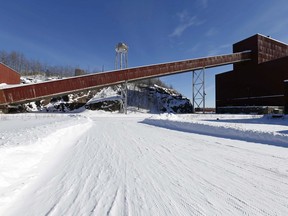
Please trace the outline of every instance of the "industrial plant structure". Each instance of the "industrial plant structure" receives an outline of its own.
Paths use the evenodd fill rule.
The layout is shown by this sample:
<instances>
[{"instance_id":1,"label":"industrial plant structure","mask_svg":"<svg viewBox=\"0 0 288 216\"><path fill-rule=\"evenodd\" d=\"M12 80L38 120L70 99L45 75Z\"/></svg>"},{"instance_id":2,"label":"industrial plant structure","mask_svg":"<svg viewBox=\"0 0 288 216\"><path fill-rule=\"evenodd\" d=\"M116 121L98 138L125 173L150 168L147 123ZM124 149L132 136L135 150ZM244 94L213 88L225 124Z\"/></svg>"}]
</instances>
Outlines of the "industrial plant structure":
<instances>
[{"instance_id":1,"label":"industrial plant structure","mask_svg":"<svg viewBox=\"0 0 288 216\"><path fill-rule=\"evenodd\" d=\"M269 108L276 110L282 110L288 114L288 45L284 43L263 35L257 34L233 45L233 53L229 54L181 61L164 63L146 66L131 68L127 68L127 58L128 46L123 43L119 43L116 48L115 70L94 74L84 75L65 79L33 84L7 87L0 89L0 109L6 110L10 105L19 104L51 97L60 96L101 87L114 85L125 84L128 82L175 74L207 69L228 64L233 64L233 70L228 72L216 75L216 112L221 113L252 113L250 112L263 113L268 112ZM11 69L7 70L11 76L5 83L12 84L20 82L20 75ZM203 81L199 82L203 87L195 92L202 92L202 103L205 104L205 99L204 76ZM8 68L0 64L0 83L9 75L5 71L4 76L1 68ZM192 85L198 84L195 80ZM11 78L13 74L16 78Z\"/></svg>"},{"instance_id":2,"label":"industrial plant structure","mask_svg":"<svg viewBox=\"0 0 288 216\"><path fill-rule=\"evenodd\" d=\"M20 74L11 68L4 64L0 62L0 85L1 83L10 84L19 84L20 82Z\"/></svg>"},{"instance_id":3,"label":"industrial plant structure","mask_svg":"<svg viewBox=\"0 0 288 216\"><path fill-rule=\"evenodd\" d=\"M284 81L285 85L285 88L284 92L285 98L285 110L284 111L287 115L288 113L288 80L286 80Z\"/></svg>"},{"instance_id":4,"label":"industrial plant structure","mask_svg":"<svg viewBox=\"0 0 288 216\"><path fill-rule=\"evenodd\" d=\"M79 76L65 79L48 81L40 83L36 83L23 85L13 86L1 89L0 90L0 109L6 110L11 105L15 105L57 96L61 96L107 86L122 84L124 83L164 76L180 73L190 72L196 70L230 64L237 62L251 61L251 52L247 51L224 55L214 56L203 58L186 60L182 61L165 63L147 66L138 67L98 73Z\"/></svg>"},{"instance_id":5,"label":"industrial plant structure","mask_svg":"<svg viewBox=\"0 0 288 216\"><path fill-rule=\"evenodd\" d=\"M288 113L288 99L287 84L288 76L288 45L267 36L257 34L233 45L233 52L239 52L248 50L252 50L252 60L234 64L232 71L216 75L216 111L219 113L249 113L254 112L258 113L267 112L268 109L277 109L284 110L285 106Z\"/></svg>"}]
</instances>

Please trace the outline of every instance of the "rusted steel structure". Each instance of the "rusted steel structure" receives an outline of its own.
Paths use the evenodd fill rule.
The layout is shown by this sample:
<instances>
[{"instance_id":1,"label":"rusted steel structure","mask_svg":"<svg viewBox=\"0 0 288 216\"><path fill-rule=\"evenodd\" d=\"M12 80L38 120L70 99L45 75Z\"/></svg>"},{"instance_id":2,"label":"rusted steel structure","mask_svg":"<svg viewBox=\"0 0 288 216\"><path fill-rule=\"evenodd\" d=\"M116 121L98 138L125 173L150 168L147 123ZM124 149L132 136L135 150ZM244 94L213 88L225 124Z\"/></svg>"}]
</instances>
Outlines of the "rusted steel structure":
<instances>
[{"instance_id":1,"label":"rusted steel structure","mask_svg":"<svg viewBox=\"0 0 288 216\"><path fill-rule=\"evenodd\" d=\"M246 61L251 59L251 51L244 51L236 53L203 58L180 61L133 68L113 71L81 76L59 80L27 85L22 85L15 87L0 89L0 106L3 106L11 104L19 104L54 96L59 96L101 87L119 84L126 82L136 81L138 80L163 76L186 72L204 68L208 68L240 62Z\"/></svg>"},{"instance_id":2,"label":"rusted steel structure","mask_svg":"<svg viewBox=\"0 0 288 216\"><path fill-rule=\"evenodd\" d=\"M285 114L288 114L288 80L285 80L284 83L284 94L285 100L284 98L285 102L285 109L284 110Z\"/></svg>"},{"instance_id":3,"label":"rusted steel structure","mask_svg":"<svg viewBox=\"0 0 288 216\"><path fill-rule=\"evenodd\" d=\"M13 84L19 84L20 82L20 74L11 68L4 64L0 62L0 83Z\"/></svg>"},{"instance_id":4,"label":"rusted steel structure","mask_svg":"<svg viewBox=\"0 0 288 216\"><path fill-rule=\"evenodd\" d=\"M228 72L216 75L216 110L218 113L227 112L235 112L237 106L239 107L239 111L243 111L243 107L284 107L285 103L284 90L284 80L288 80L288 45L269 37L257 34L233 45L233 52L238 52L246 50L252 50L252 61L246 62L239 64L234 64L233 71Z\"/></svg>"}]
</instances>

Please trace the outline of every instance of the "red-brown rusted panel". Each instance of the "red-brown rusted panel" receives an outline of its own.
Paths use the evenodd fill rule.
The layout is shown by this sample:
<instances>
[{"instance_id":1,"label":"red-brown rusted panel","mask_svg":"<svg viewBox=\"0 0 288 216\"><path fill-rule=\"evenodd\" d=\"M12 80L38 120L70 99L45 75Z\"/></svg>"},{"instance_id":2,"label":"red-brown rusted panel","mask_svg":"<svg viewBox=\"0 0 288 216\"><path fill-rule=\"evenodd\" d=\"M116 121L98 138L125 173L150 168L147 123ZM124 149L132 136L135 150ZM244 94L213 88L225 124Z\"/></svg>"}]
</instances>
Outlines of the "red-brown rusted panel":
<instances>
[{"instance_id":1,"label":"red-brown rusted panel","mask_svg":"<svg viewBox=\"0 0 288 216\"><path fill-rule=\"evenodd\" d=\"M21 103L47 97L67 94L82 90L86 90L98 87L118 84L127 81L134 81L142 79L174 74L195 70L205 67L206 68L229 64L236 62L245 61L251 59L251 52L243 52L241 53L236 53L227 55L210 57L206 58L194 59L176 62L133 68L101 73L89 75L79 76L71 78L46 82L3 89L2 92L4 96L0 97L0 105L6 104Z\"/></svg>"},{"instance_id":2,"label":"red-brown rusted panel","mask_svg":"<svg viewBox=\"0 0 288 216\"><path fill-rule=\"evenodd\" d=\"M285 111L284 109L285 114L288 114L288 79L286 80L284 80L284 91L285 103L284 101Z\"/></svg>"},{"instance_id":3,"label":"red-brown rusted panel","mask_svg":"<svg viewBox=\"0 0 288 216\"><path fill-rule=\"evenodd\" d=\"M2 63L0 63L0 83L13 84L19 84L20 82L20 74L11 68L7 66Z\"/></svg>"},{"instance_id":4,"label":"red-brown rusted panel","mask_svg":"<svg viewBox=\"0 0 288 216\"><path fill-rule=\"evenodd\" d=\"M1 89L0 90L0 103L1 101L4 105L6 103L6 99L4 91Z\"/></svg>"},{"instance_id":5,"label":"red-brown rusted panel","mask_svg":"<svg viewBox=\"0 0 288 216\"><path fill-rule=\"evenodd\" d=\"M283 81L288 79L288 75L287 71L288 65L288 45L267 37L260 35L255 35L233 45L233 51L250 50L254 50L253 54L252 61L246 62L240 64L234 65L234 71L216 75L216 107L247 106L284 106L285 103Z\"/></svg>"}]
</instances>

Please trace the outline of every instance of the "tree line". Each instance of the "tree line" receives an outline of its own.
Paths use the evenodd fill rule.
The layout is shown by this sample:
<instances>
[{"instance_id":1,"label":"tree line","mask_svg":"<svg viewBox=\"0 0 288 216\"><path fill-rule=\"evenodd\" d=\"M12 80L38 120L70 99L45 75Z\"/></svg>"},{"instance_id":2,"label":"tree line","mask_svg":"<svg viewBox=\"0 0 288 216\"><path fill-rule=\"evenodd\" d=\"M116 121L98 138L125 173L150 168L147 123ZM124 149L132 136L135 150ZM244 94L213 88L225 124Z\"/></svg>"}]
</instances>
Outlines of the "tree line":
<instances>
[{"instance_id":1,"label":"tree line","mask_svg":"<svg viewBox=\"0 0 288 216\"><path fill-rule=\"evenodd\" d=\"M31 60L26 58L22 53L15 51L7 52L3 50L0 53L0 62L1 62L8 66L16 71L22 75L20 76L43 75L49 77L53 76L62 77L68 77L98 72L97 70L92 72L88 70L83 70L79 68L70 66L52 66L41 62L37 60ZM152 78L144 80L134 82L137 85L145 84L149 86L153 86L155 84L164 87L169 88L173 88L173 86L167 86L163 81L158 78Z\"/></svg>"},{"instance_id":2,"label":"tree line","mask_svg":"<svg viewBox=\"0 0 288 216\"><path fill-rule=\"evenodd\" d=\"M7 52L3 50L1 51L0 52L0 62L1 62L6 65L18 72L22 75L26 76L31 75L36 75L55 76L65 77L74 76L75 74L75 70L79 68L68 66L52 66L41 62L37 60L35 60L27 59L24 54L21 53L16 51ZM89 73L89 71L84 71L85 73Z\"/></svg>"}]
</instances>

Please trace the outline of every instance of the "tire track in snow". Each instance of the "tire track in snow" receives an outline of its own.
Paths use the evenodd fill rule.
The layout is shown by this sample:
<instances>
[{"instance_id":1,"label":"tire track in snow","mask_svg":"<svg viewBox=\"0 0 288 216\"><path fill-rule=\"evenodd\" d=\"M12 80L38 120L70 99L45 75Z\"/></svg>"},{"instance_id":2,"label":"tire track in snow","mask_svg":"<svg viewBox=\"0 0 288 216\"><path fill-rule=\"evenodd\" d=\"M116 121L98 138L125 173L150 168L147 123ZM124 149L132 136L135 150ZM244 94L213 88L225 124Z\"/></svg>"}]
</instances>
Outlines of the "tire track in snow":
<instances>
[{"instance_id":1,"label":"tire track in snow","mask_svg":"<svg viewBox=\"0 0 288 216\"><path fill-rule=\"evenodd\" d=\"M73 140L72 146L63 156L61 163L39 181L35 187L21 199L23 203L15 209L15 213L31 211L25 215L39 215L43 214L56 215L162 215L277 215L288 213L287 199L288 189L286 182L285 171L282 166L288 162L287 158L279 157L286 149L279 150L277 147L250 143L237 140L232 140L169 130L138 123L141 119L100 117L92 118L93 126L81 136ZM279 169L279 172L271 172L266 168ZM282 181L273 181L281 175Z\"/></svg>"},{"instance_id":2,"label":"tire track in snow","mask_svg":"<svg viewBox=\"0 0 288 216\"><path fill-rule=\"evenodd\" d=\"M23 117L24 123L16 125L16 129L8 132L4 132L6 137L4 141L7 141L7 137L9 143L5 143L0 150L0 154L1 158L0 163L1 167L2 160L6 168L9 163L12 169L3 172L0 167L0 183L2 178L10 183L5 187L0 187L0 212L3 212L13 200L14 200L27 188L43 173L42 168L47 166L57 158L59 154L55 153L56 148L60 152L69 146L69 143L62 143L62 145L58 145L62 136L73 131L73 135L77 135L81 129L83 130L87 127L89 127L89 123L86 118L81 117L65 116L59 119L57 116L50 116L48 117L44 116L36 117L28 114ZM8 121L8 130L10 124L14 124L17 119L15 117L10 121ZM22 134L19 138L18 133ZM29 123L25 123L26 120Z\"/></svg>"}]
</instances>

